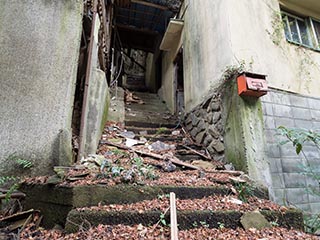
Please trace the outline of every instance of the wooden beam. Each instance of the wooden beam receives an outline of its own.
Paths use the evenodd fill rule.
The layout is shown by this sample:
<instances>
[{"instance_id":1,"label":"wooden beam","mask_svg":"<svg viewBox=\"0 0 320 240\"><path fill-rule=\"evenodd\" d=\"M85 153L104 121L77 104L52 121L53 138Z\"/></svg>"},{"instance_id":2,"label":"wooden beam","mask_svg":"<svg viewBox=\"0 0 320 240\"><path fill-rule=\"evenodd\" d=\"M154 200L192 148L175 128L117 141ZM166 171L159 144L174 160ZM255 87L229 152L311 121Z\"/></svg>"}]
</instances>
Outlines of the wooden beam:
<instances>
[{"instance_id":1,"label":"wooden beam","mask_svg":"<svg viewBox=\"0 0 320 240\"><path fill-rule=\"evenodd\" d=\"M131 0L132 3L135 3L143 5L152 7L157 8L163 10L168 10L168 7L163 6L156 4L141 0Z\"/></svg>"},{"instance_id":2,"label":"wooden beam","mask_svg":"<svg viewBox=\"0 0 320 240\"><path fill-rule=\"evenodd\" d=\"M178 233L177 220L176 203L176 196L174 192L170 192L170 217L171 235L171 240L178 240Z\"/></svg>"}]
</instances>

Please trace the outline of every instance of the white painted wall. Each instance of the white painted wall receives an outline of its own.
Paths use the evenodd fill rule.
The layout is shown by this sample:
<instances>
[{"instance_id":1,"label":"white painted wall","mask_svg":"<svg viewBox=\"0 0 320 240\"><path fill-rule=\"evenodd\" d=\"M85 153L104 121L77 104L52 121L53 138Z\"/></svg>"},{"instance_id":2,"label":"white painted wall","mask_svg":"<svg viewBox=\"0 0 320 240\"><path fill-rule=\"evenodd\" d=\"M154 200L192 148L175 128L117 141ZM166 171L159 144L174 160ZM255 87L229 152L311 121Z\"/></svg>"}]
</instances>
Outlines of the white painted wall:
<instances>
[{"instance_id":1,"label":"white painted wall","mask_svg":"<svg viewBox=\"0 0 320 240\"><path fill-rule=\"evenodd\" d=\"M185 15L184 38L184 67L185 71L184 75L185 83L185 104L187 112L200 103L209 92L212 87L217 86L222 73L226 66L234 64L237 60L233 58L229 17L229 0L201 0L201 5L198 1L186 0L185 3L188 7Z\"/></svg>"},{"instance_id":2,"label":"white painted wall","mask_svg":"<svg viewBox=\"0 0 320 240\"><path fill-rule=\"evenodd\" d=\"M245 61L248 70L268 75L269 86L275 88L312 96L320 95L317 79L320 73L320 56L318 52L288 43L285 38L283 32L277 35L280 41L279 45L274 44L271 36L275 29L272 23L275 14L279 13L280 9L278 0L263 0L259 1L253 0L201 0L201 5L198 1L186 0L184 6L188 6L184 19L183 37L185 80L185 103L187 112L200 103L211 90L219 84L222 75L227 66L238 65L241 61ZM163 97L171 109L173 109L173 70L171 62L174 58L176 49L164 54L163 63ZM318 12L309 10L297 5L294 10L316 17ZM286 7L292 7L292 1L282 0Z\"/></svg>"},{"instance_id":3,"label":"white painted wall","mask_svg":"<svg viewBox=\"0 0 320 240\"><path fill-rule=\"evenodd\" d=\"M272 40L272 35L275 29L273 25L274 17L280 10L279 4L277 0L260 1L252 0L229 0L229 6L230 26L232 50L236 58L244 61L248 64L252 61L252 71L260 73L267 74L269 86L279 89L293 92L311 96L320 96L319 80L320 70L320 53L307 48L301 47L290 43L286 41L283 30L278 34L273 35L280 41L279 45L274 44ZM301 7L295 9L301 11ZM309 12L306 9L305 13Z\"/></svg>"}]
</instances>

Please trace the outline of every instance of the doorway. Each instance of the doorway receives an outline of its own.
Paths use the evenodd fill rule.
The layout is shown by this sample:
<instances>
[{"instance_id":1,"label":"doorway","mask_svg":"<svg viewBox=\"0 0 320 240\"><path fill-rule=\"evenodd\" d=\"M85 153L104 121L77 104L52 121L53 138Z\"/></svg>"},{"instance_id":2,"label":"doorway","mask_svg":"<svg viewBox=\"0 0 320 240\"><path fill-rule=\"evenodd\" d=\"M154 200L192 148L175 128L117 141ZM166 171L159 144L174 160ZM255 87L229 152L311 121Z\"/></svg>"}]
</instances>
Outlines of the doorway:
<instances>
[{"instance_id":1,"label":"doorway","mask_svg":"<svg viewBox=\"0 0 320 240\"><path fill-rule=\"evenodd\" d=\"M174 62L175 76L174 85L175 83L175 110L176 114L180 114L184 112L184 78L183 59L183 48L180 48L180 49L176 57Z\"/></svg>"}]
</instances>

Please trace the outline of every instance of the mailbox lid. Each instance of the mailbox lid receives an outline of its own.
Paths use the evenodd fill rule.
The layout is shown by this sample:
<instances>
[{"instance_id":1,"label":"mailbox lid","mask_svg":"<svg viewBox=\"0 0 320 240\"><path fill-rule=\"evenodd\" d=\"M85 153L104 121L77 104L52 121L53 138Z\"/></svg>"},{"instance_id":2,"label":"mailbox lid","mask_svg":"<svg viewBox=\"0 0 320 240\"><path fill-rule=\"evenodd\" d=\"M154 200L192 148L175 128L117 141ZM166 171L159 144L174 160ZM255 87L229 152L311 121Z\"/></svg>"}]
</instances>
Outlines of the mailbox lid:
<instances>
[{"instance_id":1,"label":"mailbox lid","mask_svg":"<svg viewBox=\"0 0 320 240\"><path fill-rule=\"evenodd\" d=\"M268 91L268 88L267 83L265 79L260 79L248 77L246 78L247 80L247 88L251 90L260 91Z\"/></svg>"}]
</instances>

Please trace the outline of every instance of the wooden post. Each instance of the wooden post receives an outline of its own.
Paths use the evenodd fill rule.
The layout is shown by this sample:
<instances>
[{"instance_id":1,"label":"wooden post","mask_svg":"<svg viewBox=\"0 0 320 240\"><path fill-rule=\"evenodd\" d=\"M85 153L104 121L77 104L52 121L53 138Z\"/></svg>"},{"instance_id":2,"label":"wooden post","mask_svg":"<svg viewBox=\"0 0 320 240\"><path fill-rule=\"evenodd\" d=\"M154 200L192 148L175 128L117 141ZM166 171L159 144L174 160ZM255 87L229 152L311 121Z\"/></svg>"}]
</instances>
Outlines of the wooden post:
<instances>
[{"instance_id":1,"label":"wooden post","mask_svg":"<svg viewBox=\"0 0 320 240\"><path fill-rule=\"evenodd\" d=\"M177 221L176 204L176 198L175 193L171 192L170 195L170 216L171 234L171 240L178 240L178 234Z\"/></svg>"}]
</instances>

